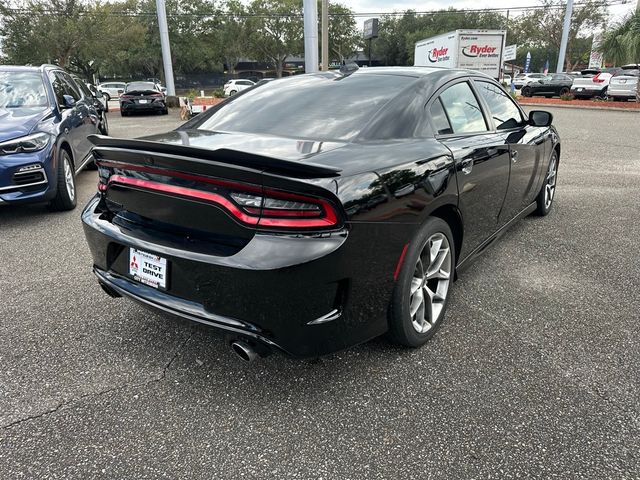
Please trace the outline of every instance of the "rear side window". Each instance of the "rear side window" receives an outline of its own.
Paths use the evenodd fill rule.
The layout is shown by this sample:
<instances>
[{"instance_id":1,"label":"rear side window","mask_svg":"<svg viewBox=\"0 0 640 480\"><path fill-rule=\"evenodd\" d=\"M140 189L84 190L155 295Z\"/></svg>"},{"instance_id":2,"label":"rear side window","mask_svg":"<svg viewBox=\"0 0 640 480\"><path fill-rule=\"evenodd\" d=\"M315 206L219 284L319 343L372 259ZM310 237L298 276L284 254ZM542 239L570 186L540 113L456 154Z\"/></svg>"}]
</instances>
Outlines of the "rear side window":
<instances>
[{"instance_id":1,"label":"rear side window","mask_svg":"<svg viewBox=\"0 0 640 480\"><path fill-rule=\"evenodd\" d=\"M446 90L439 96L450 123L453 133L468 133L483 132L487 131L487 126L480 106L468 83L464 82L453 85Z\"/></svg>"},{"instance_id":2,"label":"rear side window","mask_svg":"<svg viewBox=\"0 0 640 480\"><path fill-rule=\"evenodd\" d=\"M452 129L441 102L440 99L436 99L432 104L429 112L434 129L439 135L444 135L454 133Z\"/></svg>"},{"instance_id":3,"label":"rear side window","mask_svg":"<svg viewBox=\"0 0 640 480\"><path fill-rule=\"evenodd\" d=\"M522 115L519 109L503 89L498 86L488 82L482 81L475 81L480 94L487 104L497 130L513 128L517 127L523 120Z\"/></svg>"}]
</instances>

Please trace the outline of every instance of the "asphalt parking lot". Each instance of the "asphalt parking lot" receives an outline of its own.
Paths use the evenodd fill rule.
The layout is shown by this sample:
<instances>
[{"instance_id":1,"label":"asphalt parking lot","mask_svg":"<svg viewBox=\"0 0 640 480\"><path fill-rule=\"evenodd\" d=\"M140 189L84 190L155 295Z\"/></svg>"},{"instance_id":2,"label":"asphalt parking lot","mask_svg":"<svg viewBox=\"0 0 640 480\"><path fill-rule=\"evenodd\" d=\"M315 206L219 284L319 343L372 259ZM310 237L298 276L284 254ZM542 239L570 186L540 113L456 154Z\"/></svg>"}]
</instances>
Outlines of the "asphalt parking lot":
<instances>
[{"instance_id":1,"label":"asphalt parking lot","mask_svg":"<svg viewBox=\"0 0 640 480\"><path fill-rule=\"evenodd\" d=\"M112 300L97 287L79 219L80 210L52 215L42 206L2 207L0 215L0 478L129 479L228 478L377 479L640 478L640 294L640 158L639 113L551 109L563 141L556 204L548 218L528 218L518 224L457 280L444 326L436 336L420 350L401 350L380 339L317 361L295 361L276 354L248 365L240 362L218 336L203 327L155 315L124 299ZM166 130L180 123L175 110L168 116L130 117L109 114L112 136L134 136ZM96 189L96 172L88 171L78 176L79 197L84 205Z\"/></svg>"}]
</instances>

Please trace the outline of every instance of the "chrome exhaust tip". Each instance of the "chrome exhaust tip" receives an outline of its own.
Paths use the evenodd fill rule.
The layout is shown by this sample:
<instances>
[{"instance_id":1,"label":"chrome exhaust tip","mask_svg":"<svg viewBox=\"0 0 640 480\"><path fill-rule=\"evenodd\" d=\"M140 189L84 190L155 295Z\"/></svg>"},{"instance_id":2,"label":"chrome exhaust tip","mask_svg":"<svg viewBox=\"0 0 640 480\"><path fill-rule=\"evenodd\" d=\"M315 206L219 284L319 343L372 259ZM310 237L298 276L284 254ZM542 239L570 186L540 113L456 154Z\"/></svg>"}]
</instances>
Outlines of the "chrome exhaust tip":
<instances>
[{"instance_id":1,"label":"chrome exhaust tip","mask_svg":"<svg viewBox=\"0 0 640 480\"><path fill-rule=\"evenodd\" d=\"M246 362L251 362L255 360L258 356L257 352L247 343L240 340L238 340L231 343L231 348L234 353L241 359Z\"/></svg>"}]
</instances>

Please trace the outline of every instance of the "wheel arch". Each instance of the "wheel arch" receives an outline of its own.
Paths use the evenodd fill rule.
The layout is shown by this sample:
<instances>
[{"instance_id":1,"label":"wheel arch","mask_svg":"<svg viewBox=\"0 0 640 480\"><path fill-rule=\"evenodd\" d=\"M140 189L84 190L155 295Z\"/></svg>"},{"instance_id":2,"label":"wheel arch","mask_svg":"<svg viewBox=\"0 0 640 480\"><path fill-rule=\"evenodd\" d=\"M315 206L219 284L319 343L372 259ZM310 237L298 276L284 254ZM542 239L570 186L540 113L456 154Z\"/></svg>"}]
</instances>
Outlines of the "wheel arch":
<instances>
[{"instance_id":1,"label":"wheel arch","mask_svg":"<svg viewBox=\"0 0 640 480\"><path fill-rule=\"evenodd\" d=\"M75 160L71 146L66 140L62 140L64 141L61 141L58 148L59 152L63 150L65 150L69 155L74 168L75 168Z\"/></svg>"},{"instance_id":2,"label":"wheel arch","mask_svg":"<svg viewBox=\"0 0 640 480\"><path fill-rule=\"evenodd\" d=\"M462 220L462 216L456 205L452 204L445 204L432 211L429 216L440 218L448 224L454 237L455 254L456 264L459 261L464 233L464 228Z\"/></svg>"}]
</instances>

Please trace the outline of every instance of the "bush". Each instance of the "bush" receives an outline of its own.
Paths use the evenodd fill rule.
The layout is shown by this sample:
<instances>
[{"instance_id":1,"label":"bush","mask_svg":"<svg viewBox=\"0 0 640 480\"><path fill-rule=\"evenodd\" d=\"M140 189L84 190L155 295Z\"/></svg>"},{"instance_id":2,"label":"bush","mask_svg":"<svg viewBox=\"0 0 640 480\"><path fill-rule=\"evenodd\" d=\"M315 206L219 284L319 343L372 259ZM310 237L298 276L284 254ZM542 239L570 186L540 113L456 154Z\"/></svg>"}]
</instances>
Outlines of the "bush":
<instances>
[{"instance_id":1,"label":"bush","mask_svg":"<svg viewBox=\"0 0 640 480\"><path fill-rule=\"evenodd\" d=\"M560 98L561 100L568 101L574 100L575 97L573 95L569 94L564 94L566 95L561 95Z\"/></svg>"},{"instance_id":2,"label":"bush","mask_svg":"<svg viewBox=\"0 0 640 480\"><path fill-rule=\"evenodd\" d=\"M213 91L213 96L216 98L223 98L225 97L224 90L223 88L218 88Z\"/></svg>"}]
</instances>

